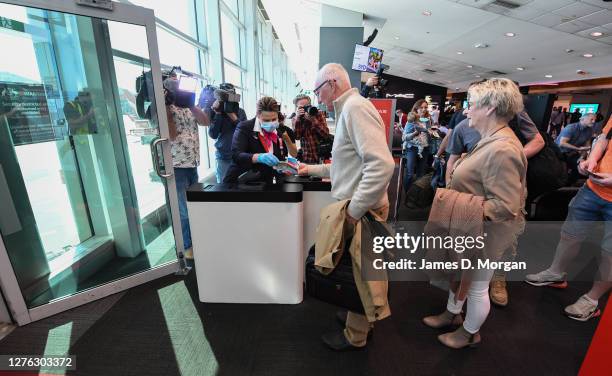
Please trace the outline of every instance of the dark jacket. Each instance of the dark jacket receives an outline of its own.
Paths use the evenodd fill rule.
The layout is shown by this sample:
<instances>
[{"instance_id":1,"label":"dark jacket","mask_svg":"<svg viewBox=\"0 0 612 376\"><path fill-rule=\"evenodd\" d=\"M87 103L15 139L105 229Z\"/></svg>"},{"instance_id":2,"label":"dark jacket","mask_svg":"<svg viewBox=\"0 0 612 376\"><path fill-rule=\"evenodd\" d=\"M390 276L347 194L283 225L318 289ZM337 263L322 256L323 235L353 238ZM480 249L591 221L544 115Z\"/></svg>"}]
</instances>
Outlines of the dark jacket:
<instances>
[{"instance_id":1,"label":"dark jacket","mask_svg":"<svg viewBox=\"0 0 612 376\"><path fill-rule=\"evenodd\" d=\"M232 147L232 163L224 179L224 182L236 182L239 176L243 173L251 169L260 172L262 181L271 182L274 176L281 177L282 175L276 173L273 168L263 164L257 163L252 163L253 154L267 152L260 140L259 132L254 132L255 118L249 120L240 122L237 126L233 136ZM287 156L288 152L286 145L282 142L279 135L279 142L274 145L274 155L280 160L285 160Z\"/></svg>"},{"instance_id":2,"label":"dark jacket","mask_svg":"<svg viewBox=\"0 0 612 376\"><path fill-rule=\"evenodd\" d=\"M217 159L221 159L230 160L232 157L232 152L231 150L233 135L238 123L247 120L246 113L241 107L237 115L238 119L235 123L225 114L217 114L211 110L209 112L209 116L211 120L211 124L208 128L208 133L210 137L216 140L214 145L215 145L216 150L215 154Z\"/></svg>"}]
</instances>

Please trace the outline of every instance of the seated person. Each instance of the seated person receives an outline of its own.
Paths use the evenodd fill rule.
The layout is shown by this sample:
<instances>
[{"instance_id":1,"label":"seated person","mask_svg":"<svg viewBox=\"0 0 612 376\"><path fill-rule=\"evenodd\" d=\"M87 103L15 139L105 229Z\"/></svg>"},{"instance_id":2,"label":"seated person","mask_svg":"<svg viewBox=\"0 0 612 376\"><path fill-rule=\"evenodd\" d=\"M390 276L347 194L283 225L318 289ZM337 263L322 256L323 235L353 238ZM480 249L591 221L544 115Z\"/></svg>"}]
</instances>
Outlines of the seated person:
<instances>
[{"instance_id":1,"label":"seated person","mask_svg":"<svg viewBox=\"0 0 612 376\"><path fill-rule=\"evenodd\" d=\"M237 182L239 176L249 170L254 170L260 173L260 181L271 183L274 177L279 178L283 176L272 168L288 157L288 148L282 137L278 135L280 106L273 97L262 97L257 104L256 117L239 123L234 134L232 144L232 163L224 179L224 183Z\"/></svg>"},{"instance_id":2,"label":"seated person","mask_svg":"<svg viewBox=\"0 0 612 376\"><path fill-rule=\"evenodd\" d=\"M570 124L563 128L556 141L562 151L565 155L568 168L570 170L569 181L570 184L576 181L579 177L577 163L581 156L590 149L593 135L593 126L595 122L595 114L590 113L582 116L578 122Z\"/></svg>"}]
</instances>

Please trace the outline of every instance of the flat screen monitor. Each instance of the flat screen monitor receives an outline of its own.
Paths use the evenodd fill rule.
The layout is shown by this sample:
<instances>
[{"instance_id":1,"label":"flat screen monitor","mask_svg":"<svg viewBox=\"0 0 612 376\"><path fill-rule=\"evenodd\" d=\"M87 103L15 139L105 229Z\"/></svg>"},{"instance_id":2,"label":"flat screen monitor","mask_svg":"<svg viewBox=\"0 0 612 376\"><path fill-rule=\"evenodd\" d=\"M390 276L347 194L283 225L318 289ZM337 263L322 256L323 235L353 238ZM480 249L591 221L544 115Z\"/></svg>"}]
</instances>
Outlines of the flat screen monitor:
<instances>
[{"instance_id":1,"label":"flat screen monitor","mask_svg":"<svg viewBox=\"0 0 612 376\"><path fill-rule=\"evenodd\" d=\"M598 112L599 104L571 104L570 107L569 112L572 113L577 109L579 110L582 115L589 113L594 113Z\"/></svg>"},{"instance_id":2,"label":"flat screen monitor","mask_svg":"<svg viewBox=\"0 0 612 376\"><path fill-rule=\"evenodd\" d=\"M462 108L465 109L469 108L468 107L468 101L466 100L464 100L462 104Z\"/></svg>"},{"instance_id":3,"label":"flat screen monitor","mask_svg":"<svg viewBox=\"0 0 612 376\"><path fill-rule=\"evenodd\" d=\"M382 60L383 56L383 50L372 47L360 45L356 44L354 55L352 69L358 71L376 73Z\"/></svg>"}]
</instances>

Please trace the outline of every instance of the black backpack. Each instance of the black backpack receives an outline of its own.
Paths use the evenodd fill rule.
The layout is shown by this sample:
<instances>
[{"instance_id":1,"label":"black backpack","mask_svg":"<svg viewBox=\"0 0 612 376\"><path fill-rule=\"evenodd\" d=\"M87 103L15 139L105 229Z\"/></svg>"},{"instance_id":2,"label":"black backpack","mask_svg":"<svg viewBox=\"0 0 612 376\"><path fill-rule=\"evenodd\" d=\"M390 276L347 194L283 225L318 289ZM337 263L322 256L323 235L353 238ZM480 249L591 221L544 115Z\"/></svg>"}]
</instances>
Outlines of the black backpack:
<instances>
[{"instance_id":1,"label":"black backpack","mask_svg":"<svg viewBox=\"0 0 612 376\"><path fill-rule=\"evenodd\" d=\"M532 199L544 193L556 190L566 185L568 179L567 166L561 151L550 135L545 132L539 131L545 143L545 145L541 151L528 160L527 180L527 186L529 199ZM519 123L520 119L518 115L514 119L509 122L509 125L523 146L528 143L519 128Z\"/></svg>"}]
</instances>

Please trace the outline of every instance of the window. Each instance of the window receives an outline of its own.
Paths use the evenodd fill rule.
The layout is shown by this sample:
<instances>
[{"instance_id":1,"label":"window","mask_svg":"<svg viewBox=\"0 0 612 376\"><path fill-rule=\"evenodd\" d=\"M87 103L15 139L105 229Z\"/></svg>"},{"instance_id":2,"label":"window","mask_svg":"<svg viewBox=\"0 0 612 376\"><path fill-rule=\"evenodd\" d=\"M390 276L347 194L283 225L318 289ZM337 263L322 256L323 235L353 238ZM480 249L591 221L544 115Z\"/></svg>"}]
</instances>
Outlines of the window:
<instances>
[{"instance_id":1,"label":"window","mask_svg":"<svg viewBox=\"0 0 612 376\"><path fill-rule=\"evenodd\" d=\"M174 36L165 30L163 29L157 28L157 33L158 39L160 60L162 64L173 66L181 66L182 69L192 72L197 73L200 71L199 65L198 52L197 48L191 44Z\"/></svg>"},{"instance_id":2,"label":"window","mask_svg":"<svg viewBox=\"0 0 612 376\"><path fill-rule=\"evenodd\" d=\"M193 0L174 0L170 1L166 0L130 0L131 3L147 8L153 9L157 18L186 34L196 39L197 36L194 13L194 4Z\"/></svg>"},{"instance_id":3,"label":"window","mask_svg":"<svg viewBox=\"0 0 612 376\"><path fill-rule=\"evenodd\" d=\"M240 65L241 61L241 29L222 11L221 18L221 29L222 42L224 58L230 60L235 63Z\"/></svg>"}]
</instances>

